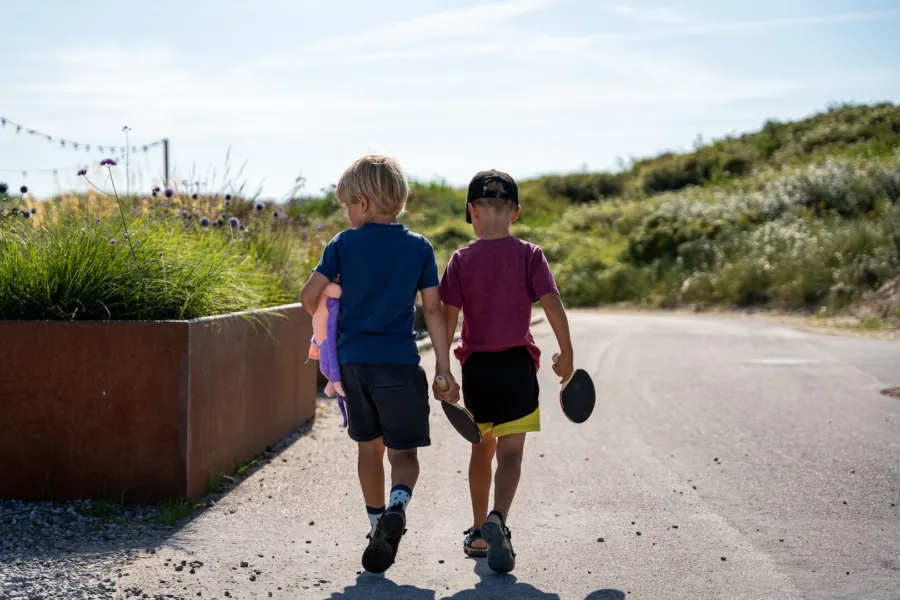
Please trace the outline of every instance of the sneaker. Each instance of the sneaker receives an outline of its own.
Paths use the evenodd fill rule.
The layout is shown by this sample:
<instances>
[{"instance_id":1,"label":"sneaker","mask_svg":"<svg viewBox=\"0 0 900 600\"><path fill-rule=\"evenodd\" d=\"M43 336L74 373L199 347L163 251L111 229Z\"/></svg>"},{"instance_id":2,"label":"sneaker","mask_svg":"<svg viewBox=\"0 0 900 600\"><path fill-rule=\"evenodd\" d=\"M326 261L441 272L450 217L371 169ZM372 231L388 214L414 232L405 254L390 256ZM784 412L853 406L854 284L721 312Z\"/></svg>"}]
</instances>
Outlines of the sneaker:
<instances>
[{"instance_id":1,"label":"sneaker","mask_svg":"<svg viewBox=\"0 0 900 600\"><path fill-rule=\"evenodd\" d=\"M488 566L496 573L509 573L514 569L516 556L511 541L511 534L502 518L498 513L494 512L500 519L500 524L489 520L482 525L481 529L484 539L489 546L488 555Z\"/></svg>"},{"instance_id":2,"label":"sneaker","mask_svg":"<svg viewBox=\"0 0 900 600\"><path fill-rule=\"evenodd\" d=\"M405 513L400 505L396 505L389 508L380 519L365 551L362 558L362 564L365 570L371 573L383 573L394 563L401 538L406 532L405 526L406 522Z\"/></svg>"}]
</instances>

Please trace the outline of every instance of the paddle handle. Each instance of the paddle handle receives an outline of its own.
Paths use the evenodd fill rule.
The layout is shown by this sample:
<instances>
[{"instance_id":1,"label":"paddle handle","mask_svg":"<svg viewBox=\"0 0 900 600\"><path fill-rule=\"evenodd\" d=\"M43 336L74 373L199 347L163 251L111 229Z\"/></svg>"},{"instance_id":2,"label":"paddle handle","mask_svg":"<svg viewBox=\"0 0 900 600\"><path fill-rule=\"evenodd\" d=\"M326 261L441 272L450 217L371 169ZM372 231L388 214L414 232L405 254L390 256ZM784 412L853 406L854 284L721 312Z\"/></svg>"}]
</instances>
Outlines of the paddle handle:
<instances>
[{"instance_id":1,"label":"paddle handle","mask_svg":"<svg viewBox=\"0 0 900 600\"><path fill-rule=\"evenodd\" d=\"M552 360L554 364L554 365L558 365L560 357L560 353L556 353L552 355ZM574 375L574 371L573 373L567 380L562 383L562 388L565 389L565 388L571 380Z\"/></svg>"},{"instance_id":2,"label":"paddle handle","mask_svg":"<svg viewBox=\"0 0 900 600\"><path fill-rule=\"evenodd\" d=\"M438 376L436 379L437 384L439 388L443 391L445 391L449 390L449 384L446 379L446 378L442 376Z\"/></svg>"}]
</instances>

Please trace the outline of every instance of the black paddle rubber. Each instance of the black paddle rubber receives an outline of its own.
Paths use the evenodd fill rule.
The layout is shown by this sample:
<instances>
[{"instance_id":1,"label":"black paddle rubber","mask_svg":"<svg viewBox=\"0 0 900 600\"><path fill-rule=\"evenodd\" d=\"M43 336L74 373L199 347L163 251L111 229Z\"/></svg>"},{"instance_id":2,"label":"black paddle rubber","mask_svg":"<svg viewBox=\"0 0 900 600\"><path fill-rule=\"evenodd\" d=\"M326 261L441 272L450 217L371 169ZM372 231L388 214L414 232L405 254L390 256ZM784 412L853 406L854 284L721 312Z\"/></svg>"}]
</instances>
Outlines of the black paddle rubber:
<instances>
[{"instance_id":1,"label":"black paddle rubber","mask_svg":"<svg viewBox=\"0 0 900 600\"><path fill-rule=\"evenodd\" d=\"M442 407L444 412L451 424L461 436L474 445L482 442L482 434L469 411L463 406L446 402L441 402Z\"/></svg>"},{"instance_id":2,"label":"black paddle rubber","mask_svg":"<svg viewBox=\"0 0 900 600\"><path fill-rule=\"evenodd\" d=\"M581 369L577 369L571 378L561 391L560 396L560 404L563 412L568 419L575 423L584 423L591 415L595 407L596 397L594 384L588 373Z\"/></svg>"},{"instance_id":3,"label":"black paddle rubber","mask_svg":"<svg viewBox=\"0 0 900 600\"><path fill-rule=\"evenodd\" d=\"M444 412L451 424L463 438L473 444L479 444L482 440L482 434L470 412L463 406L458 403L451 403L440 401ZM446 390L449 386L444 378L439 376L437 380L439 386L442 390Z\"/></svg>"}]
</instances>

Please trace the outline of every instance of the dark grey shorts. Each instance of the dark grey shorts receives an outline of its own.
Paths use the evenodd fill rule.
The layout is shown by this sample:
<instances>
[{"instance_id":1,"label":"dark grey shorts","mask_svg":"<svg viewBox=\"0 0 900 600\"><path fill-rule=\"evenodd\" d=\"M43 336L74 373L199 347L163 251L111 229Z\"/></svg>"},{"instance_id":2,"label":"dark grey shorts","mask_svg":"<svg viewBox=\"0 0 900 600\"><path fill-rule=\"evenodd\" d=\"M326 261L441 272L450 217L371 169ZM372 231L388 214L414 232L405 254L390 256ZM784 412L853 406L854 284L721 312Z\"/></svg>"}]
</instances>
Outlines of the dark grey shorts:
<instances>
[{"instance_id":1,"label":"dark grey shorts","mask_svg":"<svg viewBox=\"0 0 900 600\"><path fill-rule=\"evenodd\" d=\"M406 450L430 445L429 398L427 378L423 369L418 365L372 364L348 364L341 367L342 382L346 396L346 406L348 417L348 432L351 439L358 442L368 442L382 437L386 447L396 450Z\"/></svg>"}]
</instances>

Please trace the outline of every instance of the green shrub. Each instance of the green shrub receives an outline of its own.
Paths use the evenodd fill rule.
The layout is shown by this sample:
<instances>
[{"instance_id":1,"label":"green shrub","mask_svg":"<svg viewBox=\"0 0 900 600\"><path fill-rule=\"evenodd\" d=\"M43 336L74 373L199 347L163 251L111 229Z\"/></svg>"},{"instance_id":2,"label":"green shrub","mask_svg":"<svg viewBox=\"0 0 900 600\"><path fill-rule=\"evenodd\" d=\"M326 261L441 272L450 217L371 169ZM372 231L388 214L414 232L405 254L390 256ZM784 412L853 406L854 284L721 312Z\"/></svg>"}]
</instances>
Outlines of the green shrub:
<instances>
[{"instance_id":1,"label":"green shrub","mask_svg":"<svg viewBox=\"0 0 900 600\"><path fill-rule=\"evenodd\" d=\"M574 174L544 176L541 181L546 192L552 197L565 198L569 203L576 204L593 203L623 194L626 174L594 173L576 173Z\"/></svg>"}]
</instances>

